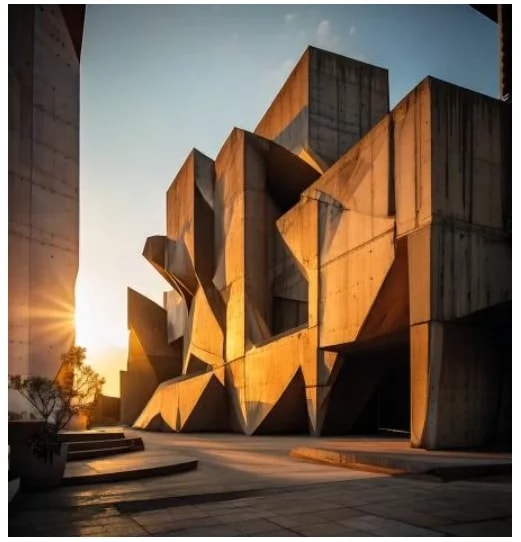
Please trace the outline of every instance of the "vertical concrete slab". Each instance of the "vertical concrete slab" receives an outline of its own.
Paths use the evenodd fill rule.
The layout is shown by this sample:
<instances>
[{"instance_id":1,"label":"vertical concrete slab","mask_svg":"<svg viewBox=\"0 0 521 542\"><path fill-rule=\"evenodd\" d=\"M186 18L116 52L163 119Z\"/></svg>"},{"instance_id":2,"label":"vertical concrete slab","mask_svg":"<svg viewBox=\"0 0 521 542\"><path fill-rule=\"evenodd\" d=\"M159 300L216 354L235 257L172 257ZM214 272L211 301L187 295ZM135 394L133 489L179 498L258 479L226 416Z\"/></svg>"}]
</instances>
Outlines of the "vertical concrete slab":
<instances>
[{"instance_id":1,"label":"vertical concrete slab","mask_svg":"<svg viewBox=\"0 0 521 542\"><path fill-rule=\"evenodd\" d=\"M9 85L10 114L9 203L9 372L54 377L60 365L60 355L72 345L74 340L74 289L78 265L79 212L78 194L79 190L79 57L84 11L83 6L69 10L77 15L75 22L65 20L60 6L12 6L9 10ZM75 34L75 46L70 32Z\"/></svg>"},{"instance_id":2,"label":"vertical concrete slab","mask_svg":"<svg viewBox=\"0 0 521 542\"><path fill-rule=\"evenodd\" d=\"M397 236L408 233L415 229L428 224L431 220L432 209L431 205L432 191L431 187L432 165L432 155L431 144L432 140L430 79L426 79L396 106L392 113L394 128L394 168Z\"/></svg>"},{"instance_id":3,"label":"vertical concrete slab","mask_svg":"<svg viewBox=\"0 0 521 542\"><path fill-rule=\"evenodd\" d=\"M407 236L408 266L409 297L410 317L410 321L411 325L428 322L431 318L432 305L431 300L432 282L431 246L432 248L432 228L427 226L413 232Z\"/></svg>"},{"instance_id":4,"label":"vertical concrete slab","mask_svg":"<svg viewBox=\"0 0 521 542\"><path fill-rule=\"evenodd\" d=\"M411 326L411 442L413 446L434 449L478 447L492 442L495 436L496 410L491 405L499 405L502 375L502 364L494 361L496 348L489 328L474 324L433 322Z\"/></svg>"},{"instance_id":5,"label":"vertical concrete slab","mask_svg":"<svg viewBox=\"0 0 521 542\"><path fill-rule=\"evenodd\" d=\"M502 173L503 168L501 147L503 142L501 116L502 110L507 109L508 105L492 98L430 78L431 98L432 142L433 214L439 214L456 220L494 228L502 228L504 224L502 195L505 189L504 183L509 181Z\"/></svg>"}]
</instances>

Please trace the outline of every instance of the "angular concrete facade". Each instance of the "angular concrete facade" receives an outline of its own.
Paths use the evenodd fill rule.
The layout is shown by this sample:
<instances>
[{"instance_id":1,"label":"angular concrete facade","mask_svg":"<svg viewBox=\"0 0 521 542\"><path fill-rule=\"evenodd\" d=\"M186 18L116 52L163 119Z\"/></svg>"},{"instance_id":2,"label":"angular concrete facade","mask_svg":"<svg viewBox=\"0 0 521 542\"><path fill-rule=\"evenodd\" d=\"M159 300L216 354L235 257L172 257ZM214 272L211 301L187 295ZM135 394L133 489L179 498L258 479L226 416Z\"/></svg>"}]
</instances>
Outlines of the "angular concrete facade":
<instances>
[{"instance_id":1,"label":"angular concrete facade","mask_svg":"<svg viewBox=\"0 0 521 542\"><path fill-rule=\"evenodd\" d=\"M74 291L78 265L79 219L79 63L85 6L17 5L9 7L9 173L8 309L9 335L8 357L10 374L56 376L60 363L60 355L69 349L74 340Z\"/></svg>"},{"instance_id":2,"label":"angular concrete facade","mask_svg":"<svg viewBox=\"0 0 521 542\"><path fill-rule=\"evenodd\" d=\"M388 110L387 71L309 47L254 133L234 128L214 161L194 149L167 193L167 236L150 237L143 254L173 286L165 295L164 347L174 348L169 364L173 374L159 385L135 420L134 427L178 431L236 431L248 434L309 432L314 435L399 431L410 434L412 446L436 449L507 443L511 437L511 356L508 345L511 322L511 167L504 152L510 143L509 105L428 77L392 111ZM122 402L133 400L122 379ZM142 309L130 304L129 320Z\"/></svg>"}]
</instances>

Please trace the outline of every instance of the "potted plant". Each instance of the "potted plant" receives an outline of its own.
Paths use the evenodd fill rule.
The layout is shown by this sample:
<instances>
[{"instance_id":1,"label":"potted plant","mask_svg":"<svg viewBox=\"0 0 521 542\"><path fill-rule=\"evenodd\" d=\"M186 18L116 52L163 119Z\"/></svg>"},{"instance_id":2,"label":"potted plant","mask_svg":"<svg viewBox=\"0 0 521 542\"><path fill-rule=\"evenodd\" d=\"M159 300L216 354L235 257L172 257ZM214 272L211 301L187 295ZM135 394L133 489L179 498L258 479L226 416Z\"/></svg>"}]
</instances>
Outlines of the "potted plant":
<instances>
[{"instance_id":1,"label":"potted plant","mask_svg":"<svg viewBox=\"0 0 521 542\"><path fill-rule=\"evenodd\" d=\"M55 380L40 376L31 376L24 378L19 375L9 376L10 387L18 391L32 406L41 418L41 422L33 431L25 446L19 448L17 464L20 474L22 487L53 487L60 484L63 476L67 453L67 445L60 440L60 433L75 416L91 413L105 381L91 367L85 364L86 349L78 346L73 346L69 351L61 356L62 365Z\"/></svg>"}]
</instances>

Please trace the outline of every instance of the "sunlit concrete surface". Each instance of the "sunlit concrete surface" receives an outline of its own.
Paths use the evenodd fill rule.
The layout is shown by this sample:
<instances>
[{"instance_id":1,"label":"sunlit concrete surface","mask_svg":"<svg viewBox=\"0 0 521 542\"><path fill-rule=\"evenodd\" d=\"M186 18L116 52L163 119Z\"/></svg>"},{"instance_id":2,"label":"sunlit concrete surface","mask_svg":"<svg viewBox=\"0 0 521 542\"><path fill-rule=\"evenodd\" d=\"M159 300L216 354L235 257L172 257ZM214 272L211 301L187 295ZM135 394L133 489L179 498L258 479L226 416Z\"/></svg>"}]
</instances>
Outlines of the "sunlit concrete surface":
<instances>
[{"instance_id":1,"label":"sunlit concrete surface","mask_svg":"<svg viewBox=\"0 0 521 542\"><path fill-rule=\"evenodd\" d=\"M9 534L33 536L128 536L132 535L213 536L440 536L447 534L469 536L506 536L511 534L511 477L487 477L443 483L431 477L392 476L298 461L289 458L290 449L317 441L309 436L290 437L254 436L227 434L168 434L137 432L144 438L146 450L182 454L199 460L198 470L174 476L114 484L61 488L52 492L52 500L45 494L26 495L9 509ZM370 450L375 440L324 438L319 441L326 446L358 445ZM387 441L389 449L402 450L407 443L402 440Z\"/></svg>"},{"instance_id":2,"label":"sunlit concrete surface","mask_svg":"<svg viewBox=\"0 0 521 542\"><path fill-rule=\"evenodd\" d=\"M31 5L10 5L9 10L9 167L8 313L8 350L9 374L56 376L60 363L60 356L74 343L74 292L79 256L79 68L85 6Z\"/></svg>"},{"instance_id":3,"label":"sunlit concrete surface","mask_svg":"<svg viewBox=\"0 0 521 542\"><path fill-rule=\"evenodd\" d=\"M409 435L412 446L432 450L511 445L511 171L508 159L510 105L427 76L389 113L387 72L310 46L253 133L234 127L214 160L193 149L167 192L167 236L149 236L142 254L169 283L162 322L151 318L147 307L129 301L129 370L122 373L122 419L137 428L181 432L229 430L250 435L307 433L317 436L394 431ZM150 358L152 351L173 352L161 362L173 373L158 379L157 387L136 372L128 384L141 355L135 348L136 340ZM153 346L144 339L161 324ZM142 321L140 330L131 322Z\"/></svg>"}]
</instances>

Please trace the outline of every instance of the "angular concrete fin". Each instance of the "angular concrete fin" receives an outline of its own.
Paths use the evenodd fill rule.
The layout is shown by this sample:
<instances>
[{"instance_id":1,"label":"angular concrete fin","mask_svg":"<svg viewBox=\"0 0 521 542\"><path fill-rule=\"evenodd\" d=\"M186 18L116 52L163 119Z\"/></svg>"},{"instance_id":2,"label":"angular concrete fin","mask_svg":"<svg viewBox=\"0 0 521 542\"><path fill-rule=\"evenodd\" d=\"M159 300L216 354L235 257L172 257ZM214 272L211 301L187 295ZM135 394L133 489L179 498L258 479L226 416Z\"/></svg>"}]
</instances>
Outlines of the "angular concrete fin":
<instances>
[{"instance_id":1,"label":"angular concrete fin","mask_svg":"<svg viewBox=\"0 0 521 542\"><path fill-rule=\"evenodd\" d=\"M308 430L308 422L306 402L306 395L303 374L299 368L278 400L271 407L268 413L262 421L253 432L255 434L304 433Z\"/></svg>"},{"instance_id":2,"label":"angular concrete fin","mask_svg":"<svg viewBox=\"0 0 521 542\"><path fill-rule=\"evenodd\" d=\"M276 143L245 131L245 141L258 151L264 159L266 189L281 211L284 212L292 207L298 202L301 193L320 177L320 173L299 157ZM248 161L245 166L248 167Z\"/></svg>"},{"instance_id":3,"label":"angular concrete fin","mask_svg":"<svg viewBox=\"0 0 521 542\"><path fill-rule=\"evenodd\" d=\"M306 387L306 399L309 429L310 433L314 436L320 436L322 433L323 424L327 410L330 390L331 390L331 386L317 386L315 387Z\"/></svg>"},{"instance_id":4,"label":"angular concrete fin","mask_svg":"<svg viewBox=\"0 0 521 542\"><path fill-rule=\"evenodd\" d=\"M408 269L407 238L397 239L395 259L389 271L358 334L357 341L365 341L376 337L406 329L409 325L409 292Z\"/></svg>"},{"instance_id":5,"label":"angular concrete fin","mask_svg":"<svg viewBox=\"0 0 521 542\"><path fill-rule=\"evenodd\" d=\"M228 422L228 414L227 407L226 392L221 382L213 374L202 392L193 409L181 428L181 431L186 432L211 431L226 431L229 429Z\"/></svg>"},{"instance_id":6,"label":"angular concrete fin","mask_svg":"<svg viewBox=\"0 0 521 542\"><path fill-rule=\"evenodd\" d=\"M203 361L195 355L190 354L187 361L186 366L183 370L183 374L187 374L185 375L196 373L206 372L211 369L211 365Z\"/></svg>"}]
</instances>

